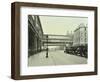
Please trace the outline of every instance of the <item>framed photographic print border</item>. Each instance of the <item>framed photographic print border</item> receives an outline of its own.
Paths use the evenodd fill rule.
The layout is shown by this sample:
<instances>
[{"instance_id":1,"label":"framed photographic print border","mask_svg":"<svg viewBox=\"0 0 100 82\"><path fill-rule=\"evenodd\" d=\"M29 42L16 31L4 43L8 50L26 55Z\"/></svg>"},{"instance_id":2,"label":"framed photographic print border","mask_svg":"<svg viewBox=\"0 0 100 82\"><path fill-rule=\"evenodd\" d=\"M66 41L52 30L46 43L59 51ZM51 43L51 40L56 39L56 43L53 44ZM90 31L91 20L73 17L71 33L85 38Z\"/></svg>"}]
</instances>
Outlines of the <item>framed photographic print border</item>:
<instances>
[{"instance_id":1,"label":"framed photographic print border","mask_svg":"<svg viewBox=\"0 0 100 82\"><path fill-rule=\"evenodd\" d=\"M63 5L53 4L49 4L35 3L19 2L15 2L11 4L11 78L14 79L18 80L25 79L31 79L42 78L46 78L61 77L77 76L92 75L96 75L97 73L97 7L85 6L68 5ZM50 74L34 75L20 75L20 33L21 35L20 30L20 8L22 7L35 7L42 8L40 7L45 8L49 8L53 9L51 8L64 9L68 9L83 10L89 10L87 11L93 10L94 12L94 48L95 46L94 51L94 55L95 53L94 60L94 72L85 72L69 73L60 73Z\"/></svg>"}]
</instances>

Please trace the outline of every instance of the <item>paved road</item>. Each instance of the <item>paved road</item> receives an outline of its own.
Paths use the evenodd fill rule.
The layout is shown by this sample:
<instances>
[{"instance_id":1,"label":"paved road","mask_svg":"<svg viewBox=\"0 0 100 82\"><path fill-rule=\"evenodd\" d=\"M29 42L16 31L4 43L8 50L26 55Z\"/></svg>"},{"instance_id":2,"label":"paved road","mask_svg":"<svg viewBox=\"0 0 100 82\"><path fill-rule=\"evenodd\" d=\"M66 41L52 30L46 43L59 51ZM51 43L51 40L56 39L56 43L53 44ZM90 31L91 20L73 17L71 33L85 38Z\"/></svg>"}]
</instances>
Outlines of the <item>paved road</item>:
<instances>
[{"instance_id":1,"label":"paved road","mask_svg":"<svg viewBox=\"0 0 100 82\"><path fill-rule=\"evenodd\" d=\"M46 53L44 50L43 52L33 55L28 58L28 65L31 66L43 66L56 65L67 65L80 64L86 64L87 63L87 59L83 57L73 55L67 54L62 51L49 51L48 55L50 56L47 58L46 57Z\"/></svg>"}]
</instances>

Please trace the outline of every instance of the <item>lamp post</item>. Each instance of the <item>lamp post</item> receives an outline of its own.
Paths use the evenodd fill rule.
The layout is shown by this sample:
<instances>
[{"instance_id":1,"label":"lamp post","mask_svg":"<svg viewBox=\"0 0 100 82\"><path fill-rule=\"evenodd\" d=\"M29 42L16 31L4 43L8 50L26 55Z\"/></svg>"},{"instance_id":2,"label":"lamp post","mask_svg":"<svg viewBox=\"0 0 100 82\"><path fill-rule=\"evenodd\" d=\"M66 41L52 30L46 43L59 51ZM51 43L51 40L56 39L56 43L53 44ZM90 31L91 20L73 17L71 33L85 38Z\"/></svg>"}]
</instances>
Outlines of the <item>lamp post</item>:
<instances>
[{"instance_id":1,"label":"lamp post","mask_svg":"<svg viewBox=\"0 0 100 82\"><path fill-rule=\"evenodd\" d=\"M48 35L46 35L47 44L46 53L46 58L48 58Z\"/></svg>"}]
</instances>

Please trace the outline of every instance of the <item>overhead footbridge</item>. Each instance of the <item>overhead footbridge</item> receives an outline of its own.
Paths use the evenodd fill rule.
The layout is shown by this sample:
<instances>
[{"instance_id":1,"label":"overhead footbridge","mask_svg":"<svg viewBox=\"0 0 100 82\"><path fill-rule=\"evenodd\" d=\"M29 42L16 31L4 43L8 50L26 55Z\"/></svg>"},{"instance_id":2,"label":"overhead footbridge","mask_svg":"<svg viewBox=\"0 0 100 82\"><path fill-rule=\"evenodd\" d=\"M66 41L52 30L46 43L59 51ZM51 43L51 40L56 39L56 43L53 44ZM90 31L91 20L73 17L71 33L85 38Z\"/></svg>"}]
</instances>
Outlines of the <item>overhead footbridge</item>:
<instances>
[{"instance_id":1,"label":"overhead footbridge","mask_svg":"<svg viewBox=\"0 0 100 82\"><path fill-rule=\"evenodd\" d=\"M65 46L67 44L72 44L73 43L72 39L70 35L55 35L49 34L45 34L43 37L42 41L44 46Z\"/></svg>"}]
</instances>

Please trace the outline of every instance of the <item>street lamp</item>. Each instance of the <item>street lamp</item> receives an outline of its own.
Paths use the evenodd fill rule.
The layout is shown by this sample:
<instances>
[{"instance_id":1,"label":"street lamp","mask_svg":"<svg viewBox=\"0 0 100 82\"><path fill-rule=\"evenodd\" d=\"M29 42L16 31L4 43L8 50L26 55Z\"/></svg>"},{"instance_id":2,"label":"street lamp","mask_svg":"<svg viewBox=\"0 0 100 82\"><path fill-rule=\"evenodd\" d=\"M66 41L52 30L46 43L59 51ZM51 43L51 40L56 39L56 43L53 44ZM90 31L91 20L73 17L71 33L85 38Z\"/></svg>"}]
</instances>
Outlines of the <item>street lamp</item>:
<instances>
[{"instance_id":1,"label":"street lamp","mask_svg":"<svg viewBox=\"0 0 100 82\"><path fill-rule=\"evenodd\" d=\"M46 53L46 58L48 58L48 35L46 35L47 44Z\"/></svg>"}]
</instances>

